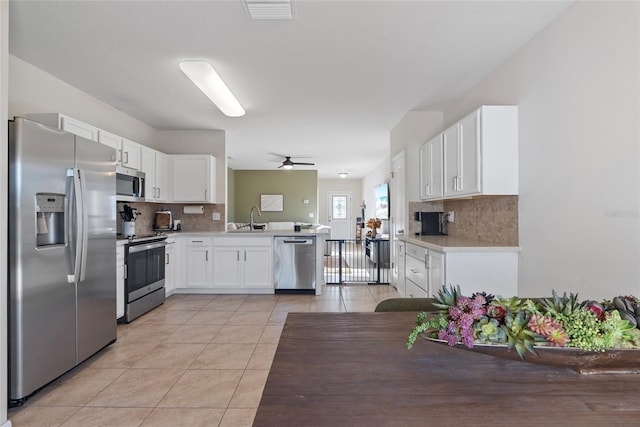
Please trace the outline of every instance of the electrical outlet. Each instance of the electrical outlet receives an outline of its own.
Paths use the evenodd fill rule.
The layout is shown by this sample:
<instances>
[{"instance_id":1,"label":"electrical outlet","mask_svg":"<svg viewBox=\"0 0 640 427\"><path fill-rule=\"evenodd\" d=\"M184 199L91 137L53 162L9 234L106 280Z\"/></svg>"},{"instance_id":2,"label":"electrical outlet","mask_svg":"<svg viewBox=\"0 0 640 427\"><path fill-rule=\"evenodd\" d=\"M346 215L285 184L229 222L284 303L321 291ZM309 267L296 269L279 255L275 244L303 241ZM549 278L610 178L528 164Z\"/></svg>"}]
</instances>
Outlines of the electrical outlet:
<instances>
[{"instance_id":1,"label":"electrical outlet","mask_svg":"<svg viewBox=\"0 0 640 427\"><path fill-rule=\"evenodd\" d=\"M213 212L212 215L212 220L217 221L221 220L221 214L218 212Z\"/></svg>"},{"instance_id":2,"label":"electrical outlet","mask_svg":"<svg viewBox=\"0 0 640 427\"><path fill-rule=\"evenodd\" d=\"M451 223L455 222L454 221L454 211L449 211L447 215L447 221Z\"/></svg>"},{"instance_id":3,"label":"electrical outlet","mask_svg":"<svg viewBox=\"0 0 640 427\"><path fill-rule=\"evenodd\" d=\"M314 213L309 213L309 218L314 218L315 214L314 216Z\"/></svg>"}]
</instances>

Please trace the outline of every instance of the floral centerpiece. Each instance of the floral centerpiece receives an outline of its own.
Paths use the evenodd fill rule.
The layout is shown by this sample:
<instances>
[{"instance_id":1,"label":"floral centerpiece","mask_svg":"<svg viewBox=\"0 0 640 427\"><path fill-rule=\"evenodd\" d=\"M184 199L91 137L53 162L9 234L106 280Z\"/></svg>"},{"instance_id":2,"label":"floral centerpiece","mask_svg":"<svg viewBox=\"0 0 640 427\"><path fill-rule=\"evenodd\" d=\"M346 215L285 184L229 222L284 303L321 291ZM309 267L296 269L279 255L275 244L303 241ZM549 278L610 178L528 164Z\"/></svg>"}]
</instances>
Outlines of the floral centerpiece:
<instances>
[{"instance_id":1,"label":"floral centerpiece","mask_svg":"<svg viewBox=\"0 0 640 427\"><path fill-rule=\"evenodd\" d=\"M459 287L443 286L436 296L434 305L440 310L434 313L420 313L415 326L408 337L407 347L411 348L420 333L425 333L427 337L439 339L452 346L460 344L472 349L475 343L505 345L516 350L520 358L524 359L527 351L536 354L535 347L565 347L603 353L606 349L619 349L640 348L640 300L632 296L619 296L610 301L579 301L577 294L559 296L554 290L551 298L535 299L503 298L480 292L467 296L462 295Z\"/></svg>"},{"instance_id":2,"label":"floral centerpiece","mask_svg":"<svg viewBox=\"0 0 640 427\"><path fill-rule=\"evenodd\" d=\"M378 218L369 218L366 224L366 227L371 229L371 237L374 238L377 234L377 229L381 227L382 221Z\"/></svg>"}]
</instances>

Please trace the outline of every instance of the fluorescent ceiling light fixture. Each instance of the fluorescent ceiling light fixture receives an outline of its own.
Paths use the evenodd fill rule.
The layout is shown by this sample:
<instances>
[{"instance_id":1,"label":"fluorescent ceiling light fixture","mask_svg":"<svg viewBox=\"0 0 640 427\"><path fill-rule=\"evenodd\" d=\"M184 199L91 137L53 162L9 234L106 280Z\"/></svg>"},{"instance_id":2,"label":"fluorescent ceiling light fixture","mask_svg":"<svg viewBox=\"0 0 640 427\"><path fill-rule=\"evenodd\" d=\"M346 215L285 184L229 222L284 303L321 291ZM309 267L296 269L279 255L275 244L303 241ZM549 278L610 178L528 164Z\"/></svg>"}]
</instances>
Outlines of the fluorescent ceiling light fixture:
<instances>
[{"instance_id":1,"label":"fluorescent ceiling light fixture","mask_svg":"<svg viewBox=\"0 0 640 427\"><path fill-rule=\"evenodd\" d=\"M291 2L288 0L245 0L245 5L250 18L254 20L263 20L270 19L289 20L293 19L293 15Z\"/></svg>"},{"instance_id":2,"label":"fluorescent ceiling light fixture","mask_svg":"<svg viewBox=\"0 0 640 427\"><path fill-rule=\"evenodd\" d=\"M209 62L204 60L186 60L179 63L181 69L193 82L220 110L225 115L231 117L239 117L244 115L245 111L226 85Z\"/></svg>"},{"instance_id":3,"label":"fluorescent ceiling light fixture","mask_svg":"<svg viewBox=\"0 0 640 427\"><path fill-rule=\"evenodd\" d=\"M339 174L338 172L338 176L343 179L347 178L348 174L349 173L344 172L340 172Z\"/></svg>"}]
</instances>

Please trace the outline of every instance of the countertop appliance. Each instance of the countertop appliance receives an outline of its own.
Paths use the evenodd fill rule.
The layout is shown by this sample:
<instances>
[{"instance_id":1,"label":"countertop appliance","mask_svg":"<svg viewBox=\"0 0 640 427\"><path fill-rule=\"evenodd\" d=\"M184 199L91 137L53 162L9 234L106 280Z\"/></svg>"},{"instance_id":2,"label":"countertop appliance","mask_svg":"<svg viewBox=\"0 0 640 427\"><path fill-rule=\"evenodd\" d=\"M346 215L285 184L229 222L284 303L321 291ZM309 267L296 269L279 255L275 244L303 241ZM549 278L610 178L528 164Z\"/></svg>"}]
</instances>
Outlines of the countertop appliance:
<instances>
[{"instance_id":1,"label":"countertop appliance","mask_svg":"<svg viewBox=\"0 0 640 427\"><path fill-rule=\"evenodd\" d=\"M118 201L139 202L145 202L145 173L134 169L123 167L118 165L116 168L116 196Z\"/></svg>"},{"instance_id":2,"label":"countertop appliance","mask_svg":"<svg viewBox=\"0 0 640 427\"><path fill-rule=\"evenodd\" d=\"M421 222L421 229L420 233L416 235L447 235L446 224L447 224L446 219L444 212L414 212L414 220Z\"/></svg>"},{"instance_id":3,"label":"countertop appliance","mask_svg":"<svg viewBox=\"0 0 640 427\"><path fill-rule=\"evenodd\" d=\"M116 340L116 263L115 149L23 118L16 118L9 122L9 156L11 165L9 179L9 255L9 290L8 294L9 328L9 399L12 406L21 404L33 393Z\"/></svg>"},{"instance_id":4,"label":"countertop appliance","mask_svg":"<svg viewBox=\"0 0 640 427\"><path fill-rule=\"evenodd\" d=\"M153 229L156 231L166 231L173 230L173 220L172 211L167 210L156 211L155 215Z\"/></svg>"},{"instance_id":5,"label":"countertop appliance","mask_svg":"<svg viewBox=\"0 0 640 427\"><path fill-rule=\"evenodd\" d=\"M131 238L125 248L125 314L124 319L127 323L165 302L165 257L166 235L142 235Z\"/></svg>"},{"instance_id":6,"label":"countertop appliance","mask_svg":"<svg viewBox=\"0 0 640 427\"><path fill-rule=\"evenodd\" d=\"M306 237L294 237L276 236L274 242L274 277L275 293L302 293L315 294L316 280L316 242L314 236Z\"/></svg>"}]
</instances>

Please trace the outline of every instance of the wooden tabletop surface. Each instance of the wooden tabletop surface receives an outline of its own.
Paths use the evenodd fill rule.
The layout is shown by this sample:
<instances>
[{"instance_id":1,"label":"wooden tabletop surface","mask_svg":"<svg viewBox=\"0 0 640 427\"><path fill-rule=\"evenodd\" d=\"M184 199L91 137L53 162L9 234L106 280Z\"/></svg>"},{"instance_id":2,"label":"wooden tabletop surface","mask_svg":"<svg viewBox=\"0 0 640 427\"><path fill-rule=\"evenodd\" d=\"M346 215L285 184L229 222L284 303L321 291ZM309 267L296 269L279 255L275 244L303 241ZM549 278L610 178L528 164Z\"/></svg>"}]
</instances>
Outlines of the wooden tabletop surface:
<instances>
[{"instance_id":1,"label":"wooden tabletop surface","mask_svg":"<svg viewBox=\"0 0 640 427\"><path fill-rule=\"evenodd\" d=\"M416 313L293 313L288 316L254 422L254 426L486 426L536 425L589 426L640 425L640 375L580 375L573 370L502 359L419 339L411 351L405 348L406 338L415 322Z\"/></svg>"}]
</instances>

